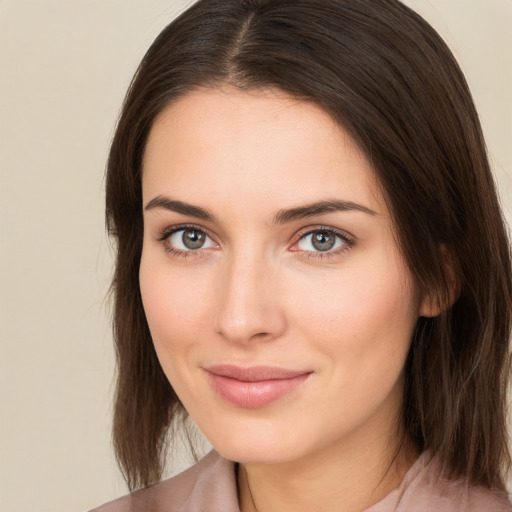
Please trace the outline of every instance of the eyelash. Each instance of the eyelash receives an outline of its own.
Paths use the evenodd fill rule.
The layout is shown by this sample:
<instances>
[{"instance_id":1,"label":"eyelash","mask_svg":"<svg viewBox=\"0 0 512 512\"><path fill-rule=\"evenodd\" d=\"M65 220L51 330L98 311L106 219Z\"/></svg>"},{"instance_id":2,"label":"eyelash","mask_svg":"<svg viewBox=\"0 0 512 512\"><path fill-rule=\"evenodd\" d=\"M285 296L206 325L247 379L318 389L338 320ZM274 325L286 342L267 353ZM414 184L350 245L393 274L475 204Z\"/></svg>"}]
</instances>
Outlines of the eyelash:
<instances>
[{"instance_id":1,"label":"eyelash","mask_svg":"<svg viewBox=\"0 0 512 512\"><path fill-rule=\"evenodd\" d=\"M166 252L173 256L184 258L198 257L202 256L205 251L205 249L190 250L186 251L178 249L171 245L168 239L175 233L184 230L194 230L203 233L210 238L211 238L205 230L195 225L188 224L184 224L167 228L163 231L157 241L162 244Z\"/></svg>"},{"instance_id":2,"label":"eyelash","mask_svg":"<svg viewBox=\"0 0 512 512\"><path fill-rule=\"evenodd\" d=\"M323 260L337 256L351 249L356 243L355 239L347 233L329 226L317 226L319 227L309 228L298 235L297 241L293 245L297 244L308 235L319 232L325 232L340 238L343 242L343 246L335 250L329 251L307 251L294 248L293 252L302 252L304 257L311 259ZM165 229L157 240L162 244L166 252L173 256L183 258L202 257L207 249L201 249L184 251L176 248L169 243L169 237L175 233L184 230L194 230L204 234L210 238L210 235L202 228L198 226L189 224L184 224L171 227Z\"/></svg>"},{"instance_id":3,"label":"eyelash","mask_svg":"<svg viewBox=\"0 0 512 512\"><path fill-rule=\"evenodd\" d=\"M324 260L341 255L355 246L356 242L354 237L343 231L334 228L330 226L320 226L312 228L307 228L299 234L297 240L293 245L297 245L299 241L312 234L320 232L329 234L340 238L343 244L340 248L334 250L324 251L303 251L299 249L294 250L294 252L302 252L304 257L311 259Z\"/></svg>"}]
</instances>

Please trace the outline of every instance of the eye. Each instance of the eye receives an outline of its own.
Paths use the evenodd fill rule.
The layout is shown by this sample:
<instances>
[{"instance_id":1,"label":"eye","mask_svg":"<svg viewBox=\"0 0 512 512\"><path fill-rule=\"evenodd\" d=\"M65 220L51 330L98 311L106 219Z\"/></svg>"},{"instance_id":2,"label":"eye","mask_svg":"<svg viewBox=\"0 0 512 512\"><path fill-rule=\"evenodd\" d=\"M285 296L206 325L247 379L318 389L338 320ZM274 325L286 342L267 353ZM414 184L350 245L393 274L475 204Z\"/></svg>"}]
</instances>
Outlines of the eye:
<instances>
[{"instance_id":1,"label":"eye","mask_svg":"<svg viewBox=\"0 0 512 512\"><path fill-rule=\"evenodd\" d=\"M297 244L297 248L302 251L315 252L339 252L336 250L351 246L352 242L347 238L333 229L321 228L304 234L299 240Z\"/></svg>"},{"instance_id":2,"label":"eye","mask_svg":"<svg viewBox=\"0 0 512 512\"><path fill-rule=\"evenodd\" d=\"M186 228L178 229L165 236L166 244L172 248L179 251L194 251L207 248L216 247L216 245L205 232L197 228L189 227L191 228Z\"/></svg>"}]
</instances>

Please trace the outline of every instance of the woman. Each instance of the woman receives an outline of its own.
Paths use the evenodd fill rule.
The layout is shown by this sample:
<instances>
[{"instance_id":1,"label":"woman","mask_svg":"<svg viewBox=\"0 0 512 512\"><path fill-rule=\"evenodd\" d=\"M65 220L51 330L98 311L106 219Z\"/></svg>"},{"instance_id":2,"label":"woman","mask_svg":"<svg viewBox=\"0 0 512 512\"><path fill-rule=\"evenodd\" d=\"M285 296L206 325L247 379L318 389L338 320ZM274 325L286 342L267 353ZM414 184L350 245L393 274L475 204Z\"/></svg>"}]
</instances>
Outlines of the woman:
<instances>
[{"instance_id":1,"label":"woman","mask_svg":"<svg viewBox=\"0 0 512 512\"><path fill-rule=\"evenodd\" d=\"M144 488L102 507L99 511L311 511L512 510L502 481L509 462L505 416L512 286L509 248L478 120L464 77L444 43L420 17L396 0L200 0L162 32L143 59L127 95L111 149L107 178L107 223L117 245L114 329L119 362L114 424L115 451L130 489ZM169 433L189 414L215 449L182 475L153 486L161 477Z\"/></svg>"}]
</instances>

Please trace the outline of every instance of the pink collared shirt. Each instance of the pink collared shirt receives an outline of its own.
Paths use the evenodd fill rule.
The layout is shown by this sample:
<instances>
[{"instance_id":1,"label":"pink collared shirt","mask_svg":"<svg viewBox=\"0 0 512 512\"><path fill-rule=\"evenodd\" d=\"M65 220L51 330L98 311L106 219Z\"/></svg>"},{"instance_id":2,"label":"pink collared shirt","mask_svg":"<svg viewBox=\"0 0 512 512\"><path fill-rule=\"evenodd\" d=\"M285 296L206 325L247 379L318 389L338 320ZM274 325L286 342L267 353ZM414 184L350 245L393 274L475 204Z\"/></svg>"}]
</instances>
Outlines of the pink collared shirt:
<instances>
[{"instance_id":1,"label":"pink collared shirt","mask_svg":"<svg viewBox=\"0 0 512 512\"><path fill-rule=\"evenodd\" d=\"M211 451L195 465L176 476L143 490L138 491L98 507L90 512L240 512L237 496L236 464L224 458L215 451ZM377 503L368 508L365 512L512 512L512 504L504 493L470 485L459 479L450 479L444 476L440 465L435 459L427 464L428 457L423 453L408 471L399 486Z\"/></svg>"}]
</instances>

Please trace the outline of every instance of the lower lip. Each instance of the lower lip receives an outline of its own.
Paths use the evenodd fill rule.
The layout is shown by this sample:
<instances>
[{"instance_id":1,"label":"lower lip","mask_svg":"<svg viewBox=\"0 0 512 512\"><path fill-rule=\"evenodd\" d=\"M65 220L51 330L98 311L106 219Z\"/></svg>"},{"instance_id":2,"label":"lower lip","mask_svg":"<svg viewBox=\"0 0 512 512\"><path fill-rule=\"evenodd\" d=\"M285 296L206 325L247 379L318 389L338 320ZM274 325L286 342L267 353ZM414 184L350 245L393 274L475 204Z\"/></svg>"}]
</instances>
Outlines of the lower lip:
<instances>
[{"instance_id":1,"label":"lower lip","mask_svg":"<svg viewBox=\"0 0 512 512\"><path fill-rule=\"evenodd\" d=\"M241 381L207 372L210 383L215 391L224 399L228 402L238 407L255 409L263 407L277 400L293 391L308 378L312 374L308 373L290 378L266 380L250 382L246 381Z\"/></svg>"}]
</instances>

